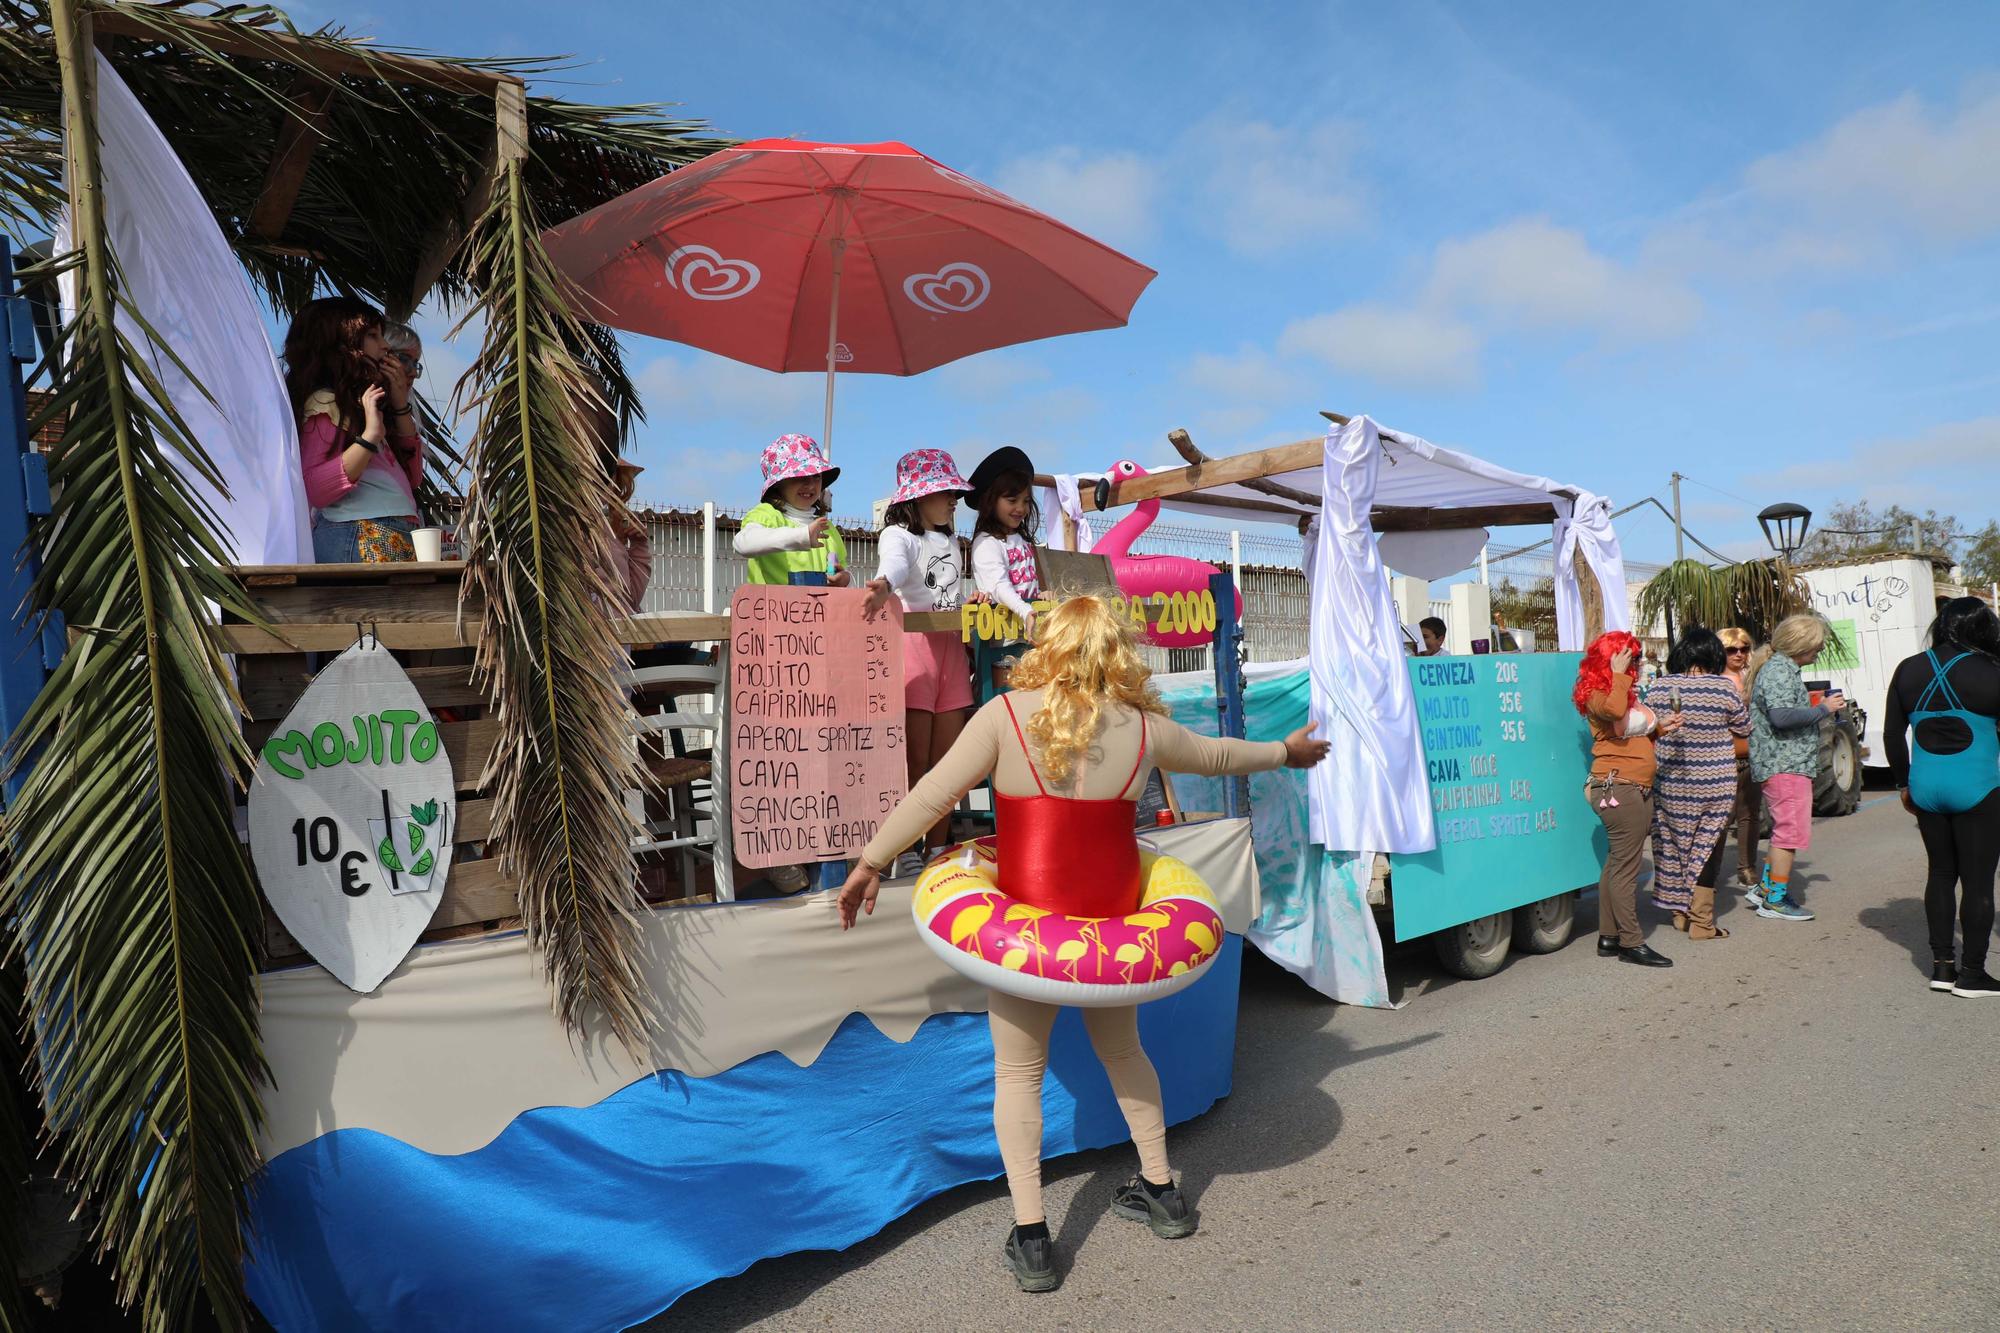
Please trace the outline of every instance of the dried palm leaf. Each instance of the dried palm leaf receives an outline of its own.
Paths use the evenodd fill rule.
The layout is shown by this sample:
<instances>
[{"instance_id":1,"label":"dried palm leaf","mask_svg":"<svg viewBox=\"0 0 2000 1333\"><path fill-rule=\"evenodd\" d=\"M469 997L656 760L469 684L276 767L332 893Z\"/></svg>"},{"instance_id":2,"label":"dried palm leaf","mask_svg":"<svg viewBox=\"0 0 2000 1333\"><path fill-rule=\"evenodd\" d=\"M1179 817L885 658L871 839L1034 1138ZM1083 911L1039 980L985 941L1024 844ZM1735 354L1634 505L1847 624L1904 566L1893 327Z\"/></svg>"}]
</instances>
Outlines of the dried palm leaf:
<instances>
[{"instance_id":1,"label":"dried palm leaf","mask_svg":"<svg viewBox=\"0 0 2000 1333\"><path fill-rule=\"evenodd\" d=\"M56 0L54 15L64 74L69 179L92 183L75 208L77 311L59 332L52 414L68 420L52 464L56 509L36 536L45 561L32 591L34 609L62 613L74 641L11 741L13 762L35 759L9 815L13 860L0 895L0 917L13 917L38 1044L38 1087L68 1175L83 1185L100 1210L96 1242L115 1256L119 1291L154 1331L181 1328L201 1310L226 1330L246 1324L241 1285L246 1184L258 1165L259 1087L269 1076L260 1048L254 969L261 903L234 832L231 787L248 773L233 687L216 639L215 606L250 612L224 565L215 517L185 479L190 470L213 482L217 473L149 368L152 356L173 354L118 297L115 261L105 237L96 164L94 110L86 101L70 0ZM136 347L120 328L120 312L146 345Z\"/></svg>"},{"instance_id":2,"label":"dried palm leaf","mask_svg":"<svg viewBox=\"0 0 2000 1333\"><path fill-rule=\"evenodd\" d=\"M619 681L624 658L605 612L619 597L606 551L606 515L615 495L589 435L585 409L593 393L578 354L587 337L568 315L560 280L542 247L521 160L504 163L491 206L474 231L470 260L486 336L467 379L478 415L462 538L468 554L467 594L480 594L486 610L475 662L498 709L501 737L487 767L495 791L494 840L504 869L516 881L524 927L548 974L558 1016L577 1034L600 1021L631 1050L644 1051L654 1006L642 974L636 869L622 793L639 784L627 706Z\"/></svg>"}]
</instances>

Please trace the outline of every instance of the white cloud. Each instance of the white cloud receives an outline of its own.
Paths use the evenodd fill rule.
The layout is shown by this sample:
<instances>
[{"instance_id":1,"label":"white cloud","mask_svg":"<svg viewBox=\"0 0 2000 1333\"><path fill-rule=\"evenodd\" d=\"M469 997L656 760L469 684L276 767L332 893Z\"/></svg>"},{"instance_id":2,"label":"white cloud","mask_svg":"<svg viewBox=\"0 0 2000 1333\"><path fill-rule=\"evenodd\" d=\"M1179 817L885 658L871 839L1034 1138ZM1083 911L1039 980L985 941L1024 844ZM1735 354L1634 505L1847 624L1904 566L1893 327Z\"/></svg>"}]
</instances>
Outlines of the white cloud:
<instances>
[{"instance_id":1,"label":"white cloud","mask_svg":"<svg viewBox=\"0 0 2000 1333\"><path fill-rule=\"evenodd\" d=\"M1892 101L1851 114L1810 144L1764 158L1748 167L1744 179L1753 193L1778 205L1799 208L1843 228L1874 224L1896 232L1914 231L1945 242L1985 236L2000 225L2000 92L1965 102L1954 111L1935 111L1910 92Z\"/></svg>"},{"instance_id":2,"label":"white cloud","mask_svg":"<svg viewBox=\"0 0 2000 1333\"><path fill-rule=\"evenodd\" d=\"M1357 135L1349 124L1332 121L1288 129L1260 121L1236 122L1213 119L1192 130L1178 156L1199 174L1199 187L1207 202L1206 211L1229 248L1245 255L1262 256L1354 229L1366 213L1351 169Z\"/></svg>"},{"instance_id":3,"label":"white cloud","mask_svg":"<svg viewBox=\"0 0 2000 1333\"><path fill-rule=\"evenodd\" d=\"M991 401L1013 396L1028 386L1047 381L1052 375L1046 365L1017 354L1005 352L989 352L956 361L935 369L927 377L954 396L976 401Z\"/></svg>"},{"instance_id":4,"label":"white cloud","mask_svg":"<svg viewBox=\"0 0 2000 1333\"><path fill-rule=\"evenodd\" d=\"M1985 240L2000 232L2000 135L2000 93L1988 92L1947 109L1928 105L1913 93L1849 114L1813 140L1754 161L1729 189L1698 199L1650 231L1642 251L1650 264L1661 270L1755 284L1797 276L1895 269L1926 249L1946 249Z\"/></svg>"},{"instance_id":5,"label":"white cloud","mask_svg":"<svg viewBox=\"0 0 2000 1333\"><path fill-rule=\"evenodd\" d=\"M998 188L1084 234L1114 245L1132 245L1151 238L1161 177L1156 165L1132 152L1091 153L1075 146L1060 146L1003 164L994 177Z\"/></svg>"},{"instance_id":6,"label":"white cloud","mask_svg":"<svg viewBox=\"0 0 2000 1333\"><path fill-rule=\"evenodd\" d=\"M1857 445L1845 455L1805 460L1748 480L1751 484L1773 491L1782 489L1810 495L1919 507L1933 506L1970 522L1992 516L2000 490L2000 415L1934 425L1911 435L1883 437Z\"/></svg>"},{"instance_id":7,"label":"white cloud","mask_svg":"<svg viewBox=\"0 0 2000 1333\"><path fill-rule=\"evenodd\" d=\"M1417 388L1466 388L1477 384L1482 338L1473 328L1447 313L1421 308L1404 309L1374 304L1361 304L1291 322L1280 335L1279 351L1286 355L1311 357L1341 371L1366 376L1386 384Z\"/></svg>"},{"instance_id":8,"label":"white cloud","mask_svg":"<svg viewBox=\"0 0 2000 1333\"><path fill-rule=\"evenodd\" d=\"M1537 219L1521 219L1470 237L1443 242L1437 249L1427 299L1441 306L1475 309L1499 321L1536 329L1585 329L1616 337L1666 337L1688 332L1700 315L1700 301L1689 288L1657 273L1624 266L1593 250L1580 232Z\"/></svg>"},{"instance_id":9,"label":"white cloud","mask_svg":"<svg viewBox=\"0 0 2000 1333\"><path fill-rule=\"evenodd\" d=\"M812 374L780 374L718 356L663 354L640 367L631 375L649 415L657 423L675 416L753 416L761 420L800 419L807 413L816 424L824 392L824 377Z\"/></svg>"},{"instance_id":10,"label":"white cloud","mask_svg":"<svg viewBox=\"0 0 2000 1333\"><path fill-rule=\"evenodd\" d=\"M1273 407L1280 406L1303 389L1302 378L1295 369L1283 365L1268 353L1245 343L1235 354L1200 353L1190 360L1181 377L1182 383L1233 402L1245 400Z\"/></svg>"}]
</instances>

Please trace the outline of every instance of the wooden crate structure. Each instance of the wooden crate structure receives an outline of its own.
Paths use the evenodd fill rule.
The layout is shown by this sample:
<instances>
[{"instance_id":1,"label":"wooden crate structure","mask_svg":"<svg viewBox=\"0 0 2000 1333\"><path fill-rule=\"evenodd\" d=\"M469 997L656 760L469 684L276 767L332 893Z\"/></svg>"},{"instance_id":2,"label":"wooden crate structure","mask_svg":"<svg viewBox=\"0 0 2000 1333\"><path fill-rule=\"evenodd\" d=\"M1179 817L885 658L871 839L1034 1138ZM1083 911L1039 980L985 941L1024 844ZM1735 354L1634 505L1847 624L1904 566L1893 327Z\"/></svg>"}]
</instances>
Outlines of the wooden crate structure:
<instances>
[{"instance_id":1,"label":"wooden crate structure","mask_svg":"<svg viewBox=\"0 0 2000 1333\"><path fill-rule=\"evenodd\" d=\"M463 565L457 561L428 564L322 565L247 567L236 571L256 608L272 628L267 631L239 623L224 626L224 646L237 656L238 678L247 715L243 733L253 748L260 747L290 712L313 678L315 662L344 650L366 631L393 651L438 723L439 740L452 762L458 799L452 867L436 914L420 942L518 928L518 890L485 849L494 811L484 768L498 736L498 723L489 714L489 701L473 677L472 658L483 612L476 591L460 602ZM618 622L627 642L698 641L721 637L726 617L693 615ZM676 894L661 893L661 878L642 865L642 892L655 905L714 900L707 875L694 884L675 884ZM267 906L264 937L271 966L307 961L304 953ZM707 775L705 759L654 759L649 764L657 779L678 780Z\"/></svg>"}]
</instances>

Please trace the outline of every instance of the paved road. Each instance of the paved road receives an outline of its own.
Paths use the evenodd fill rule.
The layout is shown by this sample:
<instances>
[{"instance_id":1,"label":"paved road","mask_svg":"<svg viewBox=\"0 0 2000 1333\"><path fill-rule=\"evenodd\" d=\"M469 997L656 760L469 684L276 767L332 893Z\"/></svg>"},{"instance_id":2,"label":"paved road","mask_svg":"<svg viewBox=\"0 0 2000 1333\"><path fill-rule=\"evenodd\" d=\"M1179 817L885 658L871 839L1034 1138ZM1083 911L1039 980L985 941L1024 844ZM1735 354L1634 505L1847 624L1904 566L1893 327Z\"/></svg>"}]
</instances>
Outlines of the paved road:
<instances>
[{"instance_id":1,"label":"paved road","mask_svg":"<svg viewBox=\"0 0 2000 1333\"><path fill-rule=\"evenodd\" d=\"M1921 909L1922 860L1912 824L1892 800L1876 799L1852 817L1818 823L1803 892L1819 920L1797 925L1758 919L1732 899L1723 918L1732 940L1691 945L1645 905L1651 940L1679 965L1655 972L1594 956L1594 898L1579 938L1557 956L1518 958L1491 980L1454 983L1416 951L1391 960L1407 1006L1395 1013L1334 1006L1262 961L1247 957L1235 1094L1170 1139L1175 1160L1203 1213L1198 1236L1171 1244L1105 1213L1112 1190L1133 1170L1126 1151L1086 1153L1049 1164L1047 1201L1068 1277L1056 1294L1017 1295L997 1253L1011 1215L999 1184L966 1186L934 1201L845 1253L788 1256L692 1294L651 1327L905 1329L1022 1327L1063 1329L1437 1327L1493 1329L1718 1328L2000 1328L2000 1006L1930 993Z\"/></svg>"}]
</instances>

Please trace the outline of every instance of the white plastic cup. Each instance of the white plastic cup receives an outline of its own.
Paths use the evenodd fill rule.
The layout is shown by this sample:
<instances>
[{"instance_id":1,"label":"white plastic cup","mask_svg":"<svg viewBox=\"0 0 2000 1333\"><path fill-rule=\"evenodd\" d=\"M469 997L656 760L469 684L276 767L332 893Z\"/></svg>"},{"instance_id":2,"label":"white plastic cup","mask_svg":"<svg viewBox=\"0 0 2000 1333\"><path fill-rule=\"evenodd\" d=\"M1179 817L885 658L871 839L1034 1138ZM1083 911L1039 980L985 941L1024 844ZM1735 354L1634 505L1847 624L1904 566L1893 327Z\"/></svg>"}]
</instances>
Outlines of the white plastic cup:
<instances>
[{"instance_id":1,"label":"white plastic cup","mask_svg":"<svg viewBox=\"0 0 2000 1333\"><path fill-rule=\"evenodd\" d=\"M411 535L416 558L417 562L439 562L442 558L442 547L443 529L436 527L422 527L414 530Z\"/></svg>"}]
</instances>

